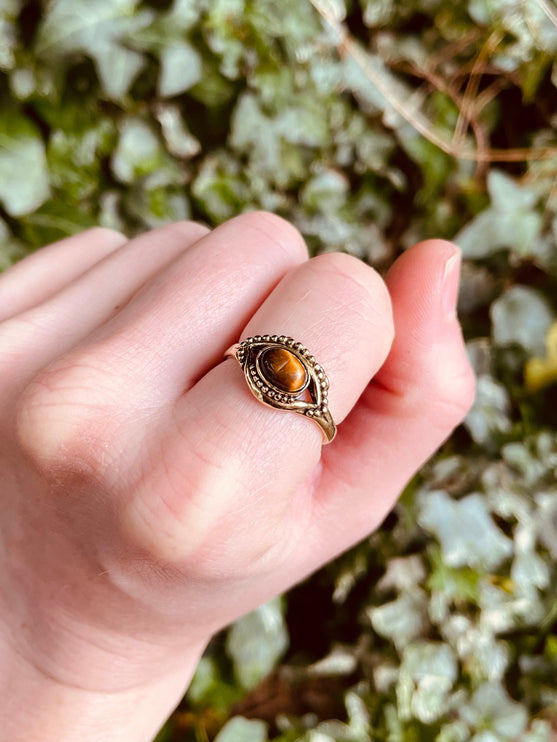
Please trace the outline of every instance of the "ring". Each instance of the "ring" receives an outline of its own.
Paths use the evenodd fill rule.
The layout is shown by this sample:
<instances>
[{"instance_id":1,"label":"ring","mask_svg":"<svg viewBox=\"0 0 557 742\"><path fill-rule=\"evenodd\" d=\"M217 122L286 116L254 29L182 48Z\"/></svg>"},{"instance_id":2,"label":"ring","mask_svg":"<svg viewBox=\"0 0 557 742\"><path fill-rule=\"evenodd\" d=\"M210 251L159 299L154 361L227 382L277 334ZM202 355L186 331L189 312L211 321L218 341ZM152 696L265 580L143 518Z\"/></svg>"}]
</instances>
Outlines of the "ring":
<instances>
[{"instance_id":1,"label":"ring","mask_svg":"<svg viewBox=\"0 0 557 742\"><path fill-rule=\"evenodd\" d=\"M240 364L249 387L256 398L261 402L273 408L297 412L318 424L322 431L324 444L331 442L336 435L336 427L328 407L328 396L329 382L325 372L308 349L301 343L287 336L267 335L257 335L248 338L232 346L226 351L225 356L235 358Z\"/></svg>"}]
</instances>

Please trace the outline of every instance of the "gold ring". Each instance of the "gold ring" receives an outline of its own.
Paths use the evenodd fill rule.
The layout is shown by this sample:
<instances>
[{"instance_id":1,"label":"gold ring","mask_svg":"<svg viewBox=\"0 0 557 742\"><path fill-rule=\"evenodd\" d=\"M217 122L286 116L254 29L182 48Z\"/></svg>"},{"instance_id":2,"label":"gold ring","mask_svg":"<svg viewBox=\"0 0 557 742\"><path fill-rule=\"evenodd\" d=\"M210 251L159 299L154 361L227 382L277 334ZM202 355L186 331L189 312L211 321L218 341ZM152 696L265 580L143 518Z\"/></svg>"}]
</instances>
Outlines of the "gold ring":
<instances>
[{"instance_id":1,"label":"gold ring","mask_svg":"<svg viewBox=\"0 0 557 742\"><path fill-rule=\"evenodd\" d=\"M336 435L336 427L328 407L328 396L329 382L325 372L308 349L302 343L284 335L256 335L231 346L224 355L238 360L249 387L256 398L261 402L273 408L296 412L307 417L321 427L324 443L330 443Z\"/></svg>"}]
</instances>

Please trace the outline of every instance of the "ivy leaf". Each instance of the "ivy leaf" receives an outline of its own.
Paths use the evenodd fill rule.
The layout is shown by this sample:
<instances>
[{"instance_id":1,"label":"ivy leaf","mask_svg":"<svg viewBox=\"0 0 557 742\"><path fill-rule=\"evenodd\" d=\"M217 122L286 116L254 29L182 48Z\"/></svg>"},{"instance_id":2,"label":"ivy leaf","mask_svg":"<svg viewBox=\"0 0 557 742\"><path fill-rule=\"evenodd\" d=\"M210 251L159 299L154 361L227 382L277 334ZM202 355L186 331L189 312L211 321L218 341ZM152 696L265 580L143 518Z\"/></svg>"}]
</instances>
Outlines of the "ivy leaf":
<instances>
[{"instance_id":1,"label":"ivy leaf","mask_svg":"<svg viewBox=\"0 0 557 742\"><path fill-rule=\"evenodd\" d=\"M149 124L141 118L127 117L120 124L120 137L112 158L112 170L117 179L123 183L131 184L137 179L153 173L157 176L157 186L172 183L174 178L178 179L179 171L178 166L166 152L163 147L161 142Z\"/></svg>"},{"instance_id":2,"label":"ivy leaf","mask_svg":"<svg viewBox=\"0 0 557 742\"><path fill-rule=\"evenodd\" d=\"M70 208L62 199L50 199L38 209L22 218L20 222L22 229L22 237L29 246L39 247L92 227L96 226L96 221L92 213L91 204L85 199L80 208Z\"/></svg>"},{"instance_id":3,"label":"ivy leaf","mask_svg":"<svg viewBox=\"0 0 557 742\"><path fill-rule=\"evenodd\" d=\"M282 604L280 598L276 598L236 621L228 633L226 646L229 654L233 658L235 674L242 686L247 689L252 688L271 672L288 646L289 639L282 612Z\"/></svg>"},{"instance_id":4,"label":"ivy leaf","mask_svg":"<svg viewBox=\"0 0 557 742\"><path fill-rule=\"evenodd\" d=\"M419 522L422 527L436 536L440 543L445 563L451 567L462 567L467 566L484 570L494 569L513 552L513 543L496 526L488 512L485 498L475 492L455 502L445 491L432 491L423 494L419 515Z\"/></svg>"},{"instance_id":5,"label":"ivy leaf","mask_svg":"<svg viewBox=\"0 0 557 742\"><path fill-rule=\"evenodd\" d=\"M487 374L480 374L476 380L476 389L475 400L464 421L464 425L468 430L474 441L490 449L496 448L497 437L509 433L512 426L510 416L510 396L505 386Z\"/></svg>"},{"instance_id":6,"label":"ivy leaf","mask_svg":"<svg viewBox=\"0 0 557 742\"><path fill-rule=\"evenodd\" d=\"M212 0L209 6L208 13L205 25L208 45L213 52L220 57L220 71L226 78L234 79L240 75L240 63L246 51L246 46L242 41L242 36L246 34L244 30L246 15L246 0Z\"/></svg>"},{"instance_id":7,"label":"ivy leaf","mask_svg":"<svg viewBox=\"0 0 557 742\"><path fill-rule=\"evenodd\" d=\"M251 193L238 162L226 151L220 151L211 154L205 159L192 186L192 193L211 220L218 223L242 211L250 201Z\"/></svg>"},{"instance_id":8,"label":"ivy leaf","mask_svg":"<svg viewBox=\"0 0 557 742\"><path fill-rule=\"evenodd\" d=\"M213 742L267 742L267 726L263 721L255 720L248 720L242 717L234 717L224 726Z\"/></svg>"},{"instance_id":9,"label":"ivy leaf","mask_svg":"<svg viewBox=\"0 0 557 742\"><path fill-rule=\"evenodd\" d=\"M527 720L526 710L519 704L511 700L501 685L488 683L476 689L469 703L462 706L460 710L461 717L473 728L477 729L479 733L472 738L476 742L489 738L482 736L486 732L492 732L491 739L496 740L513 740L524 731ZM483 734L480 730L484 730Z\"/></svg>"},{"instance_id":10,"label":"ivy leaf","mask_svg":"<svg viewBox=\"0 0 557 742\"><path fill-rule=\"evenodd\" d=\"M545 357L538 357L530 358L527 362L524 370L525 386L528 391L534 392L547 386L557 383L557 321L551 325L546 337L546 352Z\"/></svg>"},{"instance_id":11,"label":"ivy leaf","mask_svg":"<svg viewBox=\"0 0 557 742\"><path fill-rule=\"evenodd\" d=\"M500 347L516 344L522 347L529 356L540 356L544 354L546 342L546 336L554 319L550 306L542 294L534 289L527 286L515 285L503 293L501 297L491 304L491 313L493 338L496 345Z\"/></svg>"},{"instance_id":12,"label":"ivy leaf","mask_svg":"<svg viewBox=\"0 0 557 742\"><path fill-rule=\"evenodd\" d=\"M201 10L201 4L188 0L175 0L171 8L165 13L159 16L153 16L153 21L136 31L130 41L138 51L149 51L160 58L160 71L158 81L158 92L161 97L170 97L180 94L200 81L202 74L202 58L197 48L187 40L187 34L198 20Z\"/></svg>"},{"instance_id":13,"label":"ivy leaf","mask_svg":"<svg viewBox=\"0 0 557 742\"><path fill-rule=\"evenodd\" d=\"M536 502L539 509L539 516L537 519L537 527L540 541L545 547L551 555L554 560L557 560L557 491L543 492L536 495Z\"/></svg>"},{"instance_id":14,"label":"ivy leaf","mask_svg":"<svg viewBox=\"0 0 557 742\"><path fill-rule=\"evenodd\" d=\"M408 719L414 717L427 724L436 720L447 709L447 697L457 677L457 662L452 650L448 645L437 642L421 642L410 645L404 650L397 689L400 717Z\"/></svg>"},{"instance_id":15,"label":"ivy leaf","mask_svg":"<svg viewBox=\"0 0 557 742\"><path fill-rule=\"evenodd\" d=\"M157 118L161 126L162 132L167 149L174 157L188 159L200 153L201 147L199 140L194 137L189 130L182 116L178 106L169 103L161 104L156 109Z\"/></svg>"},{"instance_id":16,"label":"ivy leaf","mask_svg":"<svg viewBox=\"0 0 557 742\"><path fill-rule=\"evenodd\" d=\"M201 80L202 74L202 65L201 56L195 47L185 41L174 43L163 50L160 56L161 64L161 70L158 85L158 89L160 97L171 97L179 94L187 90Z\"/></svg>"},{"instance_id":17,"label":"ivy leaf","mask_svg":"<svg viewBox=\"0 0 557 742\"><path fill-rule=\"evenodd\" d=\"M231 135L229 140L230 146L238 152L247 154L253 174L264 181L270 180L285 188L290 180L300 177L305 168L304 162L301 156L300 146L315 147L325 146L329 136L329 127L322 110L313 100L298 96L276 116L267 115L256 96L247 92L240 99L233 114Z\"/></svg>"},{"instance_id":18,"label":"ivy leaf","mask_svg":"<svg viewBox=\"0 0 557 742\"><path fill-rule=\"evenodd\" d=\"M390 20L395 11L394 4L394 0L364 0L362 4L364 8L363 19L365 25L372 28L385 26Z\"/></svg>"},{"instance_id":19,"label":"ivy leaf","mask_svg":"<svg viewBox=\"0 0 557 742\"><path fill-rule=\"evenodd\" d=\"M403 593L395 600L378 607L367 609L367 613L376 632L383 637L391 639L400 652L411 641L422 635L428 627L427 612L427 599L424 591L413 589L415 590Z\"/></svg>"},{"instance_id":20,"label":"ivy leaf","mask_svg":"<svg viewBox=\"0 0 557 742\"><path fill-rule=\"evenodd\" d=\"M5 270L25 255L25 251L23 245L13 238L9 229L3 220L0 219L0 272Z\"/></svg>"},{"instance_id":21,"label":"ivy leaf","mask_svg":"<svg viewBox=\"0 0 557 742\"><path fill-rule=\"evenodd\" d=\"M484 258L502 249L512 249L524 256L536 255L536 243L540 235L543 221L541 214L534 209L538 196L533 191L516 183L512 178L500 171L492 170L488 177L488 189L491 199L491 206L484 210L459 232L454 239L461 248L464 256L473 259Z\"/></svg>"},{"instance_id":22,"label":"ivy leaf","mask_svg":"<svg viewBox=\"0 0 557 742\"><path fill-rule=\"evenodd\" d=\"M129 40L137 29L148 23L152 16L148 11L136 12L139 0L70 0L55 0L45 14L38 33L36 51L39 56L48 61L59 62L70 55L82 53L91 57L95 62L98 74L106 94L110 98L119 99L123 97L146 62L142 54L129 48Z\"/></svg>"},{"instance_id":23,"label":"ivy leaf","mask_svg":"<svg viewBox=\"0 0 557 742\"><path fill-rule=\"evenodd\" d=\"M22 0L3 0L0 3L0 70L11 70L15 65L15 53L17 46L17 37L15 19L22 5Z\"/></svg>"},{"instance_id":24,"label":"ivy leaf","mask_svg":"<svg viewBox=\"0 0 557 742\"><path fill-rule=\"evenodd\" d=\"M47 165L44 145L39 132L29 119L18 114L7 111L0 118L0 201L11 216L18 217L31 212L40 207L48 197L50 190Z\"/></svg>"},{"instance_id":25,"label":"ivy leaf","mask_svg":"<svg viewBox=\"0 0 557 742\"><path fill-rule=\"evenodd\" d=\"M20 10L23 4L23 0L3 0L0 4L0 17L14 18Z\"/></svg>"},{"instance_id":26,"label":"ivy leaf","mask_svg":"<svg viewBox=\"0 0 557 742\"><path fill-rule=\"evenodd\" d=\"M525 733L521 738L521 742L551 742L553 735L551 724L549 721L542 719L536 719L532 722L530 730Z\"/></svg>"},{"instance_id":27,"label":"ivy leaf","mask_svg":"<svg viewBox=\"0 0 557 742\"><path fill-rule=\"evenodd\" d=\"M324 170L308 180L301 192L301 202L311 210L332 211L336 210L342 206L345 202L347 193L349 189L349 180L341 173L334 170Z\"/></svg>"}]
</instances>

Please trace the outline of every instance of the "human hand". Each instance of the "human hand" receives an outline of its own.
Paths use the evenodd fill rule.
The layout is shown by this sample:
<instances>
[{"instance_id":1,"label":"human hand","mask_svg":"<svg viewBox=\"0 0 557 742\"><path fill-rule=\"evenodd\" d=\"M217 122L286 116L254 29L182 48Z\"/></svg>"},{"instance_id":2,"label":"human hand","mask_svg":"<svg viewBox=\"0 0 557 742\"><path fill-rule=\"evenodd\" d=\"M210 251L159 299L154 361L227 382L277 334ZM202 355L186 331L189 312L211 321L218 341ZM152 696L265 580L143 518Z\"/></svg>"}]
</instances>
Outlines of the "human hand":
<instances>
[{"instance_id":1,"label":"human hand","mask_svg":"<svg viewBox=\"0 0 557 742\"><path fill-rule=\"evenodd\" d=\"M472 402L475 386L455 312L460 254L451 244L434 239L411 248L396 261L384 282L373 269L345 254L326 254L309 260L301 236L283 220L266 213L249 213L233 219L212 231L190 222L170 225L131 240L108 230L91 230L38 252L0 277L0 480L0 663L4 668L0 693L9 700L0 740L149 740L179 700L211 635L237 617L289 587L378 527L407 481L459 423ZM222 359L224 349L241 338L262 333L290 335L307 345L330 377L329 407L339 428L335 442L323 448L320 429L305 417L264 407L250 393L238 363ZM36 689L33 709L22 708L30 687Z\"/></svg>"}]
</instances>

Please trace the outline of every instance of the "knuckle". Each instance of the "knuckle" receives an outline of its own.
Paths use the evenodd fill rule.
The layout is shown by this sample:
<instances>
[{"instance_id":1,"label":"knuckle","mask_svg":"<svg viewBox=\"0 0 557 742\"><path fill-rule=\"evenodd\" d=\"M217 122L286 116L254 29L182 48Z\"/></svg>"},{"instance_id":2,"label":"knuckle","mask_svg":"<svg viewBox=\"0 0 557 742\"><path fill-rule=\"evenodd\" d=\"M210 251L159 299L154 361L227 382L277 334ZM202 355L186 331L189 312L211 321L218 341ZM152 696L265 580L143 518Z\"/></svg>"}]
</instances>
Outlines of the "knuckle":
<instances>
[{"instance_id":1,"label":"knuckle","mask_svg":"<svg viewBox=\"0 0 557 742\"><path fill-rule=\"evenodd\" d=\"M301 232L291 223L285 219L270 212L262 211L253 211L236 216L232 221L243 229L255 231L260 238L262 234L266 242L276 246L301 260L306 260L308 256L307 246Z\"/></svg>"},{"instance_id":2,"label":"knuckle","mask_svg":"<svg viewBox=\"0 0 557 742\"><path fill-rule=\"evenodd\" d=\"M334 252L316 256L312 261L317 268L338 277L339 282L343 281L349 284L353 290L357 291L361 295L373 299L374 303L378 301L384 302L390 307L390 296L385 283L377 271L358 258L346 253Z\"/></svg>"},{"instance_id":3,"label":"knuckle","mask_svg":"<svg viewBox=\"0 0 557 742\"><path fill-rule=\"evenodd\" d=\"M164 226L160 228L160 231L174 237L188 244L189 244L198 240L210 233L210 229L206 225L190 220L181 220Z\"/></svg>"},{"instance_id":4,"label":"knuckle","mask_svg":"<svg viewBox=\"0 0 557 742\"><path fill-rule=\"evenodd\" d=\"M185 442L180 438L179 452L163 442L158 452L153 452L149 475L144 478L123 510L119 519L122 540L149 562L163 565L193 579L208 581L226 580L240 574L259 573L284 555L284 547L278 548L279 538L284 532L284 518L275 505L272 513L258 502L243 465L237 456L224 455L221 445L193 445ZM280 497L275 497L274 504L280 502Z\"/></svg>"},{"instance_id":5,"label":"knuckle","mask_svg":"<svg viewBox=\"0 0 557 742\"><path fill-rule=\"evenodd\" d=\"M19 448L34 467L47 477L59 479L65 474L98 477L108 464L109 454L110 427L106 387L106 379L98 369L84 362L58 363L54 367L43 369L28 383L16 401L14 419L16 441Z\"/></svg>"},{"instance_id":6,"label":"knuckle","mask_svg":"<svg viewBox=\"0 0 557 742\"><path fill-rule=\"evenodd\" d=\"M121 231L107 227L100 226L95 226L85 232L88 235L96 241L109 244L123 244L129 240Z\"/></svg>"},{"instance_id":7,"label":"knuckle","mask_svg":"<svg viewBox=\"0 0 557 742\"><path fill-rule=\"evenodd\" d=\"M476 378L471 365L467 362L463 362L455 372L440 376L438 372L434 387L437 392L434 403L430 406L432 419L440 426L453 428L463 420L474 402L476 389Z\"/></svg>"},{"instance_id":8,"label":"knuckle","mask_svg":"<svg viewBox=\"0 0 557 742\"><path fill-rule=\"evenodd\" d=\"M37 340L37 334L40 329L38 325L31 320L27 320L26 316L20 315L0 321L0 357L2 361L2 371L6 370L7 373L11 375L13 368L13 364L24 359L29 350Z\"/></svg>"},{"instance_id":9,"label":"knuckle","mask_svg":"<svg viewBox=\"0 0 557 742\"><path fill-rule=\"evenodd\" d=\"M394 337L394 326L391 299L387 286L378 272L361 260L349 254L336 252L323 254L313 258L311 262L315 270L325 275L330 293L346 299L348 303L352 305L370 318L378 318L390 335Z\"/></svg>"},{"instance_id":10,"label":"knuckle","mask_svg":"<svg viewBox=\"0 0 557 742\"><path fill-rule=\"evenodd\" d=\"M172 455L162 453L155 467L154 478L148 477L135 493L122 514L121 527L125 540L152 561L178 568L192 570L198 575L211 570L204 555L208 543L218 550L223 537L223 527L230 515L236 490L234 466L225 459L216 462L213 457L189 450L179 463L173 460Z\"/></svg>"}]
</instances>

